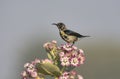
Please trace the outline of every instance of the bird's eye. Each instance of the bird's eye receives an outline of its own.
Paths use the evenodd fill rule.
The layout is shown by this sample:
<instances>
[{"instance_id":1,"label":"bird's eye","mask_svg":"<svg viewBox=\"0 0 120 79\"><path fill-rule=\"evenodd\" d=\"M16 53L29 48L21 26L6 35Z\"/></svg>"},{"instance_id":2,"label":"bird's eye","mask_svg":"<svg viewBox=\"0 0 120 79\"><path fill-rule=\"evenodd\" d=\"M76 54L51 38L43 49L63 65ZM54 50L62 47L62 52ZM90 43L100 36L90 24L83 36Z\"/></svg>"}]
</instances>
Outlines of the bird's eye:
<instances>
[{"instance_id":1,"label":"bird's eye","mask_svg":"<svg viewBox=\"0 0 120 79\"><path fill-rule=\"evenodd\" d=\"M62 23L59 23L59 26L62 26Z\"/></svg>"}]
</instances>

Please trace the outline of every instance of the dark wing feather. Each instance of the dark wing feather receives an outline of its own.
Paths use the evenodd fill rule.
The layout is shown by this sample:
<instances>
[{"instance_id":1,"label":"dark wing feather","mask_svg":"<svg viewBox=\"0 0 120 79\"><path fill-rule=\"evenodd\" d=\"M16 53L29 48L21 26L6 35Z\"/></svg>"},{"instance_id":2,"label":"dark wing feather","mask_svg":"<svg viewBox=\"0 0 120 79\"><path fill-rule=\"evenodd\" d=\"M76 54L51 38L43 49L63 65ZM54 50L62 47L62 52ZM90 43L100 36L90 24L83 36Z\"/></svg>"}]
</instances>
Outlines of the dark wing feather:
<instances>
[{"instance_id":1,"label":"dark wing feather","mask_svg":"<svg viewBox=\"0 0 120 79\"><path fill-rule=\"evenodd\" d=\"M71 30L64 30L65 33L69 35L80 37L86 37L78 33Z\"/></svg>"}]
</instances>

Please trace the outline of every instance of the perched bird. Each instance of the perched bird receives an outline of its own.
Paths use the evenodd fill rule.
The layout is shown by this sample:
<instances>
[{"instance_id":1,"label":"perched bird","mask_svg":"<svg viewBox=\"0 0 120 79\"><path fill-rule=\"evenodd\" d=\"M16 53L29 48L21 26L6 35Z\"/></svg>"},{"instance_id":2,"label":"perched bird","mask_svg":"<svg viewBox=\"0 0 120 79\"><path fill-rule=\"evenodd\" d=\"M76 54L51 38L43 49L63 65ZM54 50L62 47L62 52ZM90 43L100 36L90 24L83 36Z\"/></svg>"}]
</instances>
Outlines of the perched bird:
<instances>
[{"instance_id":1,"label":"perched bird","mask_svg":"<svg viewBox=\"0 0 120 79\"><path fill-rule=\"evenodd\" d=\"M90 36L85 36L71 30L67 29L65 24L63 23L54 23L51 25L56 25L58 27L61 38L68 43L72 43L73 46L74 44L78 39L79 38L88 37Z\"/></svg>"}]
</instances>

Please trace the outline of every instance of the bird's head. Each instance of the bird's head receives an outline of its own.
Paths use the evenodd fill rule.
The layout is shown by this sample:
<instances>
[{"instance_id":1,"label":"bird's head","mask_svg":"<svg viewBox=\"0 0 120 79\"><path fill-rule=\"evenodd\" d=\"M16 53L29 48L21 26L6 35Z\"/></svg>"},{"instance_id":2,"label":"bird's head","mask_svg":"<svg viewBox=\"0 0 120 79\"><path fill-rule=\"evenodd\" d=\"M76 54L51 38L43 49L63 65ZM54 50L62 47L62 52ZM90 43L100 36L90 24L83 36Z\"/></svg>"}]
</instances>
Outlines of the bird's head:
<instances>
[{"instance_id":1,"label":"bird's head","mask_svg":"<svg viewBox=\"0 0 120 79\"><path fill-rule=\"evenodd\" d=\"M59 30L65 30L66 28L65 24L60 22L61 23L54 23L51 25L56 25L57 26Z\"/></svg>"}]
</instances>

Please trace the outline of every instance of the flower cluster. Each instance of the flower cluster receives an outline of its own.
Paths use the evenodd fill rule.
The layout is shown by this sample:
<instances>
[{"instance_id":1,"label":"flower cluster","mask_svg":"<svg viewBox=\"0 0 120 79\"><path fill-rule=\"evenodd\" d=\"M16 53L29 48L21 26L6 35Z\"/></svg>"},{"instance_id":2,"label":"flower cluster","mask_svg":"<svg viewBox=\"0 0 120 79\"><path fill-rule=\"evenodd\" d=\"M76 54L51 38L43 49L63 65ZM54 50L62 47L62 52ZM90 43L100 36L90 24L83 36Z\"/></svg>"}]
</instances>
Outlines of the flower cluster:
<instances>
[{"instance_id":1,"label":"flower cluster","mask_svg":"<svg viewBox=\"0 0 120 79\"><path fill-rule=\"evenodd\" d=\"M34 79L41 79L42 77L44 77L44 73L40 72L38 70L40 70L36 67L37 64L46 64L47 63L53 64L53 62L51 60L48 59L45 59L40 61L39 59L36 59L30 63L27 63L24 65L25 70L21 73L21 75L23 79L30 79L30 78L34 78ZM40 77L41 77L41 78Z\"/></svg>"},{"instance_id":2,"label":"flower cluster","mask_svg":"<svg viewBox=\"0 0 120 79\"><path fill-rule=\"evenodd\" d=\"M75 46L71 46L71 44L64 44L60 46L57 46L57 42L55 41L51 41L53 42L48 42L43 45L43 46L46 50L48 53L47 52L48 59L41 60L37 59L36 59L30 63L26 63L24 66L25 70L21 73L23 79L45 79L45 75L50 75L56 79L82 79L84 78L80 75L77 75L76 71L73 71L73 68L80 66L82 64L84 64L85 58L84 53L82 49L79 49Z\"/></svg>"},{"instance_id":3,"label":"flower cluster","mask_svg":"<svg viewBox=\"0 0 120 79\"><path fill-rule=\"evenodd\" d=\"M82 49L77 49L77 47L76 46L72 46L72 48L70 44L67 44L63 45L59 48L63 51L59 53L61 64L63 66L72 66L77 67L75 66L80 66L80 64L83 64L85 60L84 54Z\"/></svg>"},{"instance_id":4,"label":"flower cluster","mask_svg":"<svg viewBox=\"0 0 120 79\"><path fill-rule=\"evenodd\" d=\"M56 45L57 43L54 39L52 42L48 42L43 45L43 46L48 52L54 49L55 47L56 49Z\"/></svg>"},{"instance_id":5,"label":"flower cluster","mask_svg":"<svg viewBox=\"0 0 120 79\"><path fill-rule=\"evenodd\" d=\"M63 74L58 78L61 79L77 79L75 78L79 79L83 79L84 78L80 75L77 75L76 71L71 71L69 72L63 72Z\"/></svg>"},{"instance_id":6,"label":"flower cluster","mask_svg":"<svg viewBox=\"0 0 120 79\"><path fill-rule=\"evenodd\" d=\"M25 71L24 70L21 74L23 79L36 78L38 76L37 69L35 67L36 64L41 62L40 61L39 59L35 59L35 61L30 62L32 63L27 63L24 65Z\"/></svg>"}]
</instances>

